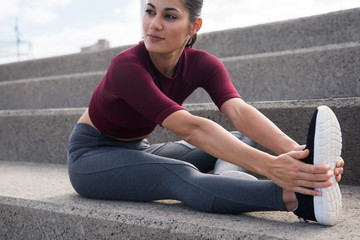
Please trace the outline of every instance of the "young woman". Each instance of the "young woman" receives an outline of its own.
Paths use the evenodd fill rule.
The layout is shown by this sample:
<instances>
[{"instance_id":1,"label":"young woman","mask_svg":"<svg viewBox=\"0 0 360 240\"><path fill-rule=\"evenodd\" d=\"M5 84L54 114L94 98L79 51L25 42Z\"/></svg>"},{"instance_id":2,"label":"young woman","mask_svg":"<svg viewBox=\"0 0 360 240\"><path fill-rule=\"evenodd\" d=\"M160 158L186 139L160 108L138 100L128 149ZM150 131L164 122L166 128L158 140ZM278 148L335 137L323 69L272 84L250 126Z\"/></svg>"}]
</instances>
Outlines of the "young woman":
<instances>
[{"instance_id":1,"label":"young woman","mask_svg":"<svg viewBox=\"0 0 360 240\"><path fill-rule=\"evenodd\" d=\"M345 162L339 157L333 172L328 164L317 165L307 164L299 160L308 157L309 152L287 136L257 110L244 102L231 83L228 73L221 62L215 57L205 52L191 48L202 25L200 14L203 2L199 0L147 0L143 21L144 41L114 57L106 74L94 92L87 111L81 116L70 137L68 151L68 162L70 179L75 190L83 196L90 198L136 201L149 201L163 199L176 199L193 208L203 211L219 213L235 213L273 210L290 211L301 208L314 213L314 206L307 207L300 196L321 196L320 189L334 186L334 175L339 182ZM181 105L188 96L198 87L203 87L209 94L222 113L227 116L238 131L279 155L274 156L256 149L240 140L247 140L239 133L229 133L213 121L190 114ZM157 124L169 129L184 141L150 145L146 139ZM227 161L234 170L241 167L265 176L271 180L255 180L251 178L228 176L221 173L222 167ZM208 174L209 170L214 170L216 164L215 174Z\"/></svg>"}]
</instances>

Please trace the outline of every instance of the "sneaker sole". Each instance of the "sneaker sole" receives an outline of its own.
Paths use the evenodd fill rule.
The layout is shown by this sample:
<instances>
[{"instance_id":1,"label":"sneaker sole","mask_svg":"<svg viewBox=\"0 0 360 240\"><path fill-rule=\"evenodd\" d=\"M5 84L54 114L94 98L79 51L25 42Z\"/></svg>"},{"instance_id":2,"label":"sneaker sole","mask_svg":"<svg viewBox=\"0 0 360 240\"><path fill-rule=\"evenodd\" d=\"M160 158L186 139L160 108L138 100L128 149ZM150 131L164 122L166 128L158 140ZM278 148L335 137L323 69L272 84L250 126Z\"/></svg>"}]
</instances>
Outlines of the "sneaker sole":
<instances>
[{"instance_id":1,"label":"sneaker sole","mask_svg":"<svg viewBox=\"0 0 360 240\"><path fill-rule=\"evenodd\" d=\"M332 173L341 154L342 142L341 132L339 123L335 115L331 109L325 106L320 106L318 109L318 113L316 117L316 124L314 142L314 165L323 164L327 164L331 166ZM314 208L316 220L323 225L333 225L337 223L341 212L342 204L342 199L339 186L334 175L331 179L333 186L326 188L315 188L316 190L321 192L323 196L318 196L314 197Z\"/></svg>"},{"instance_id":2,"label":"sneaker sole","mask_svg":"<svg viewBox=\"0 0 360 240\"><path fill-rule=\"evenodd\" d=\"M226 176L234 178L236 178L244 180L259 180L254 176L244 172L238 171L229 170L229 171L224 172L218 175L222 176Z\"/></svg>"}]
</instances>

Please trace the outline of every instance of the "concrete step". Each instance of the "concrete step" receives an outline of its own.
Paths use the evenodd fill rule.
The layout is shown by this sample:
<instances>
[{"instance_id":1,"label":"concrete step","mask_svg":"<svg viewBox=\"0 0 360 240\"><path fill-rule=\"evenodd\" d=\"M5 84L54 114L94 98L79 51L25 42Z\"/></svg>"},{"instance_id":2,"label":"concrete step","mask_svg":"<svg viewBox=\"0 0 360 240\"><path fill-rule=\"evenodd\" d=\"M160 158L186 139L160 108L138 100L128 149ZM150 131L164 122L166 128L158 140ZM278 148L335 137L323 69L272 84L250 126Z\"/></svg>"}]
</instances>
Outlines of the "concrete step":
<instances>
[{"instance_id":1,"label":"concrete step","mask_svg":"<svg viewBox=\"0 0 360 240\"><path fill-rule=\"evenodd\" d=\"M360 43L348 43L312 48L271 53L225 58L221 59L227 68L234 85L245 100L250 101L301 99L307 99L337 97L353 97L360 96L360 47ZM87 107L93 92L106 71L85 73L12 81L0 82L0 109L4 110L17 109L61 108ZM201 103L212 102L207 93L202 89L198 89L187 99L186 103Z\"/></svg>"},{"instance_id":2,"label":"concrete step","mask_svg":"<svg viewBox=\"0 0 360 240\"><path fill-rule=\"evenodd\" d=\"M157 201L148 203L96 200L85 199L76 194L69 183L66 166L64 165L0 161L0 239L145 239L288 239L317 239L321 240L334 239L360 239L360 231L358 227L360 216L358 204L360 197L360 187L339 184L342 192L343 210L339 222L334 227L325 227L313 222L309 223L300 222L294 214L285 212L258 212L235 215L202 213L185 206L180 202L172 200Z\"/></svg>"},{"instance_id":3,"label":"concrete step","mask_svg":"<svg viewBox=\"0 0 360 240\"><path fill-rule=\"evenodd\" d=\"M53 76L74 74L99 71L106 71L113 57L120 52L131 47L133 45L128 45L101 51L78 53L67 55L19 62L0 65L0 81L19 80L23 79L36 78L48 76Z\"/></svg>"},{"instance_id":4,"label":"concrete step","mask_svg":"<svg viewBox=\"0 0 360 240\"><path fill-rule=\"evenodd\" d=\"M245 55L269 52L275 52L293 49L304 48L350 42L355 42L360 40L360 8L350 10L342 11L321 15L287 21L271 23L261 25L202 34L199 35L199 40L195 47L201 49L205 50L219 57L223 57ZM75 54L23 62L0 65L0 81L34 78L46 76L63 75L106 70L112 58L119 52L130 46L123 46L103 51L88 53Z\"/></svg>"},{"instance_id":5,"label":"concrete step","mask_svg":"<svg viewBox=\"0 0 360 240\"><path fill-rule=\"evenodd\" d=\"M87 73L66 75L20 80L0 82L0 109L4 110L27 109L61 108L68 108L87 107L93 92L105 74L107 72L103 71L101 72L91 72Z\"/></svg>"},{"instance_id":6,"label":"concrete step","mask_svg":"<svg viewBox=\"0 0 360 240\"><path fill-rule=\"evenodd\" d=\"M261 53L282 51L286 50L307 48L326 45L360 41L360 32L358 31L360 27L360 8L342 11L325 14L285 21L264 24L242 28L232 29L203 34L199 34L199 39L195 47L209 52L219 57L238 56Z\"/></svg>"},{"instance_id":7,"label":"concrete step","mask_svg":"<svg viewBox=\"0 0 360 240\"><path fill-rule=\"evenodd\" d=\"M85 110L84 108L72 109L19 110L8 110L0 111L0 160L13 161L21 161L47 163L55 163L66 164L66 156L67 140L74 126L78 119ZM343 137L343 151L342 155L347 163L345 168L346 174L343 178L344 184L349 184L360 185L360 162L356 160L360 153L359 143L360 129L359 125L360 119L360 97L353 98L324 99L297 101L284 101L252 102L251 105L258 109L274 122L286 133L298 142L302 144L306 142L306 136L309 122L313 112L317 106L326 105L332 108L338 117L342 129ZM227 119L221 114L213 104L184 105L192 114L208 118L218 123L228 130L235 130ZM159 127L149 138L150 142L154 143L177 140L178 138L173 134L165 129Z\"/></svg>"},{"instance_id":8,"label":"concrete step","mask_svg":"<svg viewBox=\"0 0 360 240\"><path fill-rule=\"evenodd\" d=\"M251 55L225 58L221 59L228 71L234 85L244 99L248 101L292 100L338 97L353 97L360 96L360 42L354 42L334 45L269 53ZM205 91L197 91L186 102L193 103L212 102Z\"/></svg>"}]
</instances>

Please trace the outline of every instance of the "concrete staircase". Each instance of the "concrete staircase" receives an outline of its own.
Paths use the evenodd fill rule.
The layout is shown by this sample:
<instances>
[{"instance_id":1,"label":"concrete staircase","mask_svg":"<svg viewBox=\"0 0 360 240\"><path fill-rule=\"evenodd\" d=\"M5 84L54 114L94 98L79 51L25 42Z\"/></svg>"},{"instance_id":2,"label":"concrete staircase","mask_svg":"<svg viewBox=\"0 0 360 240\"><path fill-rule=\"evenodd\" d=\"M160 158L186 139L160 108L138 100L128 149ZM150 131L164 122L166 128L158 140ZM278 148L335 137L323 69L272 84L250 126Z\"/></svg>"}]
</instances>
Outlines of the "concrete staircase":
<instances>
[{"instance_id":1,"label":"concrete staircase","mask_svg":"<svg viewBox=\"0 0 360 240\"><path fill-rule=\"evenodd\" d=\"M267 24L245 28L202 34L196 47L210 52L220 58L227 68L234 84L244 99L261 111L298 142L305 143L308 124L313 111L318 105L326 105L332 108L337 115L343 132L343 157L346 162L345 173L341 186L343 197L343 213L336 227L326 228L316 224L301 224L292 213L264 212L235 215L224 215L196 212L176 201L169 200L150 203L90 200L82 198L75 193L68 180L66 166L66 149L67 139L74 125L87 106L92 93L105 72L112 57L129 46L120 47L98 52L76 54L24 62L0 65L0 239L305 239L311 236L316 239L360 239L360 232L357 226L360 219L359 209L360 189L360 164L357 159L360 154L360 8L300 19ZM210 101L204 92L199 89L188 99L186 107L191 113L214 120L229 130L234 129ZM149 140L153 143L178 139L173 134L158 127Z\"/></svg>"}]
</instances>

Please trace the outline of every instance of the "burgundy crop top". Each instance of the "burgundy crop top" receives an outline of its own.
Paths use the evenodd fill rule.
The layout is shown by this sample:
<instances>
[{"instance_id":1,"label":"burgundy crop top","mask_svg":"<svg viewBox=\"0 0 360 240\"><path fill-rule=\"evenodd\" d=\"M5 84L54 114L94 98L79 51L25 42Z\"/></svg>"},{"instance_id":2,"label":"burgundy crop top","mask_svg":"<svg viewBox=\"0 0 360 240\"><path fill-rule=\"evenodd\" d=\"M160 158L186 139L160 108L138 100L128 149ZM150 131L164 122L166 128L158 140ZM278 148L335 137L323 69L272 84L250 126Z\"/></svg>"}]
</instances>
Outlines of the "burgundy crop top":
<instances>
[{"instance_id":1,"label":"burgundy crop top","mask_svg":"<svg viewBox=\"0 0 360 240\"><path fill-rule=\"evenodd\" d=\"M143 42L139 44L131 48L120 53L112 59L111 63L107 72L94 92L89 105L89 115L95 127L105 134L115 137L122 138L133 138L148 135L153 131L157 124L161 125L164 120L171 114L176 111L185 109L181 106L185 100L196 88L201 87L206 90L219 109L223 103L231 98L240 98L240 96L232 84L225 68L221 61L214 56L203 51L190 48L186 48L181 56L173 78L169 78L160 73L152 63Z\"/></svg>"}]
</instances>

